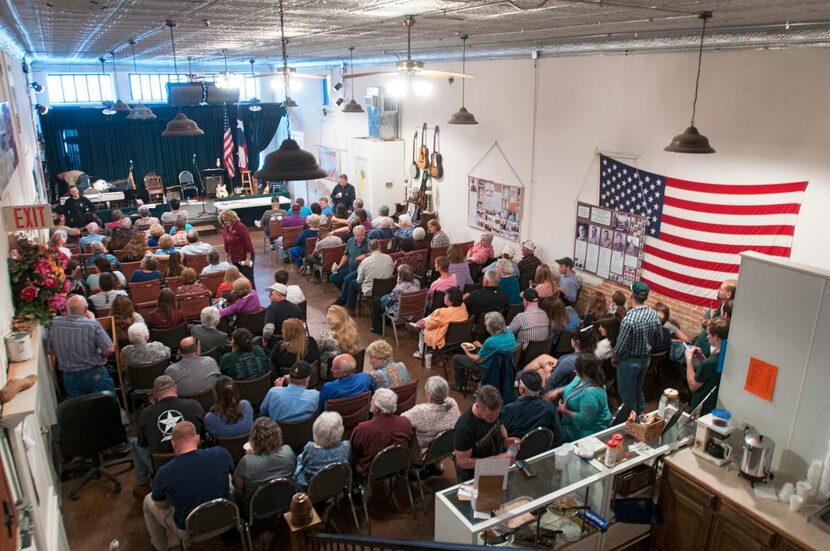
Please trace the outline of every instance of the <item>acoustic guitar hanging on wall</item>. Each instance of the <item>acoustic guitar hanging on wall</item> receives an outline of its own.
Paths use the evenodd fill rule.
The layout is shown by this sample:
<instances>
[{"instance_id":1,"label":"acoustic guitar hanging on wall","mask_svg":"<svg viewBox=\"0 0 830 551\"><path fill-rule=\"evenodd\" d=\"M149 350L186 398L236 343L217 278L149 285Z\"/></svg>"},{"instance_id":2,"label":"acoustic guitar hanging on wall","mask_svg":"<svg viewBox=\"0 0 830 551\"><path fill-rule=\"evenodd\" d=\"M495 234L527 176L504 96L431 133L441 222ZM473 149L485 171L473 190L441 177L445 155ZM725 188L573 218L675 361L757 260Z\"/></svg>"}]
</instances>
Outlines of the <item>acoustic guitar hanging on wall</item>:
<instances>
[{"instance_id":1,"label":"acoustic guitar hanging on wall","mask_svg":"<svg viewBox=\"0 0 830 551\"><path fill-rule=\"evenodd\" d=\"M429 173L432 178L440 179L443 178L444 172L442 155L438 152L439 136L439 128L436 124L434 132L433 151L430 157Z\"/></svg>"},{"instance_id":2,"label":"acoustic guitar hanging on wall","mask_svg":"<svg viewBox=\"0 0 830 551\"><path fill-rule=\"evenodd\" d=\"M425 122L423 125L421 135L421 144L419 148L417 157L416 161L417 167L421 170L426 170L429 165L429 150L426 144L427 123Z\"/></svg>"},{"instance_id":3,"label":"acoustic guitar hanging on wall","mask_svg":"<svg viewBox=\"0 0 830 551\"><path fill-rule=\"evenodd\" d=\"M412 182L416 181L420 175L420 168L418 167L416 155L417 148L418 134L417 129L414 134L413 142L412 147L412 162L409 168L410 177Z\"/></svg>"}]
</instances>

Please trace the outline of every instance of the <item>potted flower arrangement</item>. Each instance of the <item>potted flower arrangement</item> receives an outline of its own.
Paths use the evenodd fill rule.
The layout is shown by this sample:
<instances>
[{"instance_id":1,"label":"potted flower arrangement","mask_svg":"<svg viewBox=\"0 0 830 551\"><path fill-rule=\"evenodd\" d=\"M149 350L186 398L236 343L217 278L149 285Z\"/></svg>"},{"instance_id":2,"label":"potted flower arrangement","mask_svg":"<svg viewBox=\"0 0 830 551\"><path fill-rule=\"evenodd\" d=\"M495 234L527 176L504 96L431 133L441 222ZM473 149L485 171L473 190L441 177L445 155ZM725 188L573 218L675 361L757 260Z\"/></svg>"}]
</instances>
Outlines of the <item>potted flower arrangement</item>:
<instances>
[{"instance_id":1,"label":"potted flower arrangement","mask_svg":"<svg viewBox=\"0 0 830 551\"><path fill-rule=\"evenodd\" d=\"M48 327L54 317L65 310L66 296L71 287L71 282L66 276L64 271L69 260L64 254L44 244L32 241L25 237L18 237L16 247L10 252L9 271L15 310L15 325L21 328L37 324Z\"/></svg>"}]
</instances>

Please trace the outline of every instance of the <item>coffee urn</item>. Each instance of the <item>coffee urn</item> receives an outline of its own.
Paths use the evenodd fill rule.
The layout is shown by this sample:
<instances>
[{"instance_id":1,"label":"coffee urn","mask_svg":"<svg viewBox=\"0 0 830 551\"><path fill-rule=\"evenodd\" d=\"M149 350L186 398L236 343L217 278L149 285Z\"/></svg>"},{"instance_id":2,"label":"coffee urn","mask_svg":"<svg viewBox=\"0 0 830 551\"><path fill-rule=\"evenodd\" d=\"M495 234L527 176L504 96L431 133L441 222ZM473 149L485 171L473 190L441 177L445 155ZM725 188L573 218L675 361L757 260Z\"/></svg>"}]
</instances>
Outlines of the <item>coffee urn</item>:
<instances>
[{"instance_id":1,"label":"coffee urn","mask_svg":"<svg viewBox=\"0 0 830 551\"><path fill-rule=\"evenodd\" d=\"M773 440L760 434L753 426L747 426L744 430L744 437L740 462L740 475L744 478L753 482L758 482L762 483L773 477L770 471L774 450L775 444Z\"/></svg>"}]
</instances>

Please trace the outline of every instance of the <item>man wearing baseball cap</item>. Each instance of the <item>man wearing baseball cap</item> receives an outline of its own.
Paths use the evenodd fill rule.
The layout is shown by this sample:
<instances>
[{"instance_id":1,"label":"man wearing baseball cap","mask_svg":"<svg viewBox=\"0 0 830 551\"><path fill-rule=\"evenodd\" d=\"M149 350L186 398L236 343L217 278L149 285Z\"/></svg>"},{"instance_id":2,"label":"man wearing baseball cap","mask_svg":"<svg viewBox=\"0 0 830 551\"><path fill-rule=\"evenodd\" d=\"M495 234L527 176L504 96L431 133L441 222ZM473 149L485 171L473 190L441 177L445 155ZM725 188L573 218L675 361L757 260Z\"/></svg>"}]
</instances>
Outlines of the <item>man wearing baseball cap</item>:
<instances>
[{"instance_id":1,"label":"man wearing baseball cap","mask_svg":"<svg viewBox=\"0 0 830 551\"><path fill-rule=\"evenodd\" d=\"M268 288L271 304L266 308L264 316L264 325L262 338L264 343L267 345L275 333L281 334L283 322L287 319L295 318L303 320L303 318L300 308L286 299L288 293L286 285L279 283L275 283Z\"/></svg>"},{"instance_id":2,"label":"man wearing baseball cap","mask_svg":"<svg viewBox=\"0 0 830 551\"><path fill-rule=\"evenodd\" d=\"M567 306L572 306L576 303L581 285L581 283L573 271L574 261L569 257L565 257L555 260L559 267L559 272L561 275L559 285L555 290L555 293L559 293L566 305Z\"/></svg>"},{"instance_id":3,"label":"man wearing baseball cap","mask_svg":"<svg viewBox=\"0 0 830 551\"><path fill-rule=\"evenodd\" d=\"M526 240L522 244L521 248L522 258L518 264L520 289L525 290L530 286L530 282L535 279L536 270L541 264L541 260L535 256L535 251L536 247L534 242L530 240Z\"/></svg>"},{"instance_id":4,"label":"man wearing baseball cap","mask_svg":"<svg viewBox=\"0 0 830 551\"><path fill-rule=\"evenodd\" d=\"M504 407L501 414L503 423L510 437L522 438L528 433L538 427L550 428L554 435L554 448L561 442L563 434L554 405L541 395L542 381L541 377L536 371L524 371L519 373L518 382L518 399Z\"/></svg>"},{"instance_id":5,"label":"man wearing baseball cap","mask_svg":"<svg viewBox=\"0 0 830 551\"><path fill-rule=\"evenodd\" d=\"M262 415L270 417L273 421L283 423L298 423L306 420L316 413L319 400L319 391L307 388L312 374L313 368L310 364L304 361L298 361L291 367L288 375L279 378L274 382L274 387L269 390L260 406L260 411Z\"/></svg>"},{"instance_id":6,"label":"man wearing baseball cap","mask_svg":"<svg viewBox=\"0 0 830 551\"><path fill-rule=\"evenodd\" d=\"M657 311L645 305L650 292L649 286L643 282L637 281L631 285L631 308L622 320L616 344L613 351L612 363L617 366L617 385L622 402L630 409L640 414L645 410L645 399L643 391L643 385L650 362L650 353L662 343L662 326Z\"/></svg>"},{"instance_id":7,"label":"man wearing baseball cap","mask_svg":"<svg viewBox=\"0 0 830 551\"><path fill-rule=\"evenodd\" d=\"M527 289L523 294L523 302L524 310L516 315L510 323L509 328L515 335L517 342L521 343L524 349L531 341L541 341L547 339L550 331L549 327L550 321L546 312L539 308L539 298L537 292L533 289Z\"/></svg>"}]
</instances>

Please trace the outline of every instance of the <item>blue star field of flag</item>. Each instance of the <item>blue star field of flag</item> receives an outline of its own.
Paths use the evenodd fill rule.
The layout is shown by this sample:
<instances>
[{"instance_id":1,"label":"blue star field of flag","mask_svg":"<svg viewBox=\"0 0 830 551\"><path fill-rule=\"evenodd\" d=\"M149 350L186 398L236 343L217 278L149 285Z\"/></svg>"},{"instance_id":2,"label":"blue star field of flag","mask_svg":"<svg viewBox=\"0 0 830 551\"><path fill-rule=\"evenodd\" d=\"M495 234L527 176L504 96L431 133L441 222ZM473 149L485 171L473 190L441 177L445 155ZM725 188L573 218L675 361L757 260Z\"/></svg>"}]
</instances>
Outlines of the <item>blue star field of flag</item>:
<instances>
[{"instance_id":1,"label":"blue star field of flag","mask_svg":"<svg viewBox=\"0 0 830 551\"><path fill-rule=\"evenodd\" d=\"M648 219L647 237L659 238L662 213L663 199L665 194L666 178L660 175L644 171L620 162L610 157L600 156L600 206L642 216Z\"/></svg>"}]
</instances>

